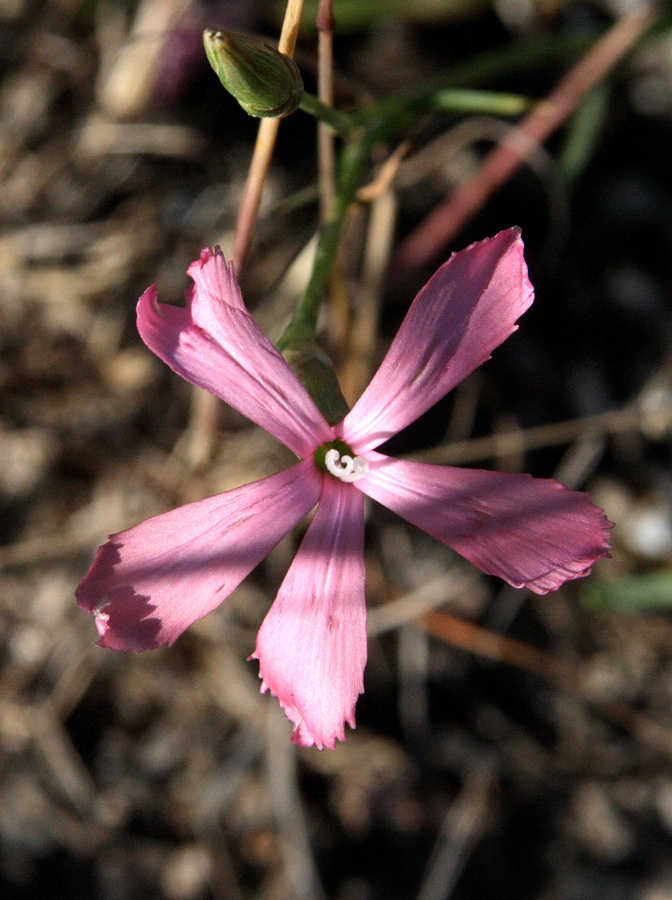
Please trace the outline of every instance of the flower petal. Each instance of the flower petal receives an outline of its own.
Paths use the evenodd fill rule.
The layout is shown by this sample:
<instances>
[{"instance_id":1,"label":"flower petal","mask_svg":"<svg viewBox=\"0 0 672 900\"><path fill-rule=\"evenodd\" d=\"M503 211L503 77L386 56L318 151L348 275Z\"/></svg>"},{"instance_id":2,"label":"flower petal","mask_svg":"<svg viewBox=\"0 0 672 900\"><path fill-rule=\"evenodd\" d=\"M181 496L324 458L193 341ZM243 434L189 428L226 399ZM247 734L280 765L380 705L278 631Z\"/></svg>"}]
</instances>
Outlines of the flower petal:
<instances>
[{"instance_id":1,"label":"flower petal","mask_svg":"<svg viewBox=\"0 0 672 900\"><path fill-rule=\"evenodd\" d=\"M528 279L519 228L511 228L454 254L436 273L415 298L378 371L341 426L340 435L358 455L378 446L416 419L489 357L492 351L516 329L515 322L532 303L533 289Z\"/></svg>"},{"instance_id":2,"label":"flower petal","mask_svg":"<svg viewBox=\"0 0 672 900\"><path fill-rule=\"evenodd\" d=\"M219 605L242 580L313 507L319 499L321 478L311 458L270 477L151 518L135 527L114 535L99 550L93 564L76 592L79 605L96 616L96 623L101 636L100 645L114 649L139 651L173 643L189 626Z\"/></svg>"},{"instance_id":3,"label":"flower petal","mask_svg":"<svg viewBox=\"0 0 672 900\"><path fill-rule=\"evenodd\" d=\"M609 555L608 530L612 525L601 510L593 504L588 494L571 491L556 481L523 475L431 465L398 460L373 452L366 455L370 465L368 474L354 486L459 553L488 574L496 575L516 587L525 586L540 595L554 590L566 581L587 575L596 559Z\"/></svg>"},{"instance_id":4,"label":"flower petal","mask_svg":"<svg viewBox=\"0 0 672 900\"><path fill-rule=\"evenodd\" d=\"M228 266L220 250L203 249L200 258L189 266L188 273L194 280L194 286L187 293L187 306L183 308L158 303L156 285L151 286L140 298L137 308L138 329L145 344L180 376L216 395L277 438L301 457L309 455L321 443L334 437L332 430L303 386L283 358L261 331L245 307L232 267Z\"/></svg>"},{"instance_id":5,"label":"flower petal","mask_svg":"<svg viewBox=\"0 0 672 900\"><path fill-rule=\"evenodd\" d=\"M334 748L336 739L345 740L344 721L355 727L355 706L358 695L363 691L363 674L367 654L366 613L364 591L365 578L363 548L364 517L362 496L350 486L326 475L318 509L277 596L259 631L254 658L259 659L263 690L269 689L277 697L294 726L293 741L303 747Z\"/></svg>"}]
</instances>

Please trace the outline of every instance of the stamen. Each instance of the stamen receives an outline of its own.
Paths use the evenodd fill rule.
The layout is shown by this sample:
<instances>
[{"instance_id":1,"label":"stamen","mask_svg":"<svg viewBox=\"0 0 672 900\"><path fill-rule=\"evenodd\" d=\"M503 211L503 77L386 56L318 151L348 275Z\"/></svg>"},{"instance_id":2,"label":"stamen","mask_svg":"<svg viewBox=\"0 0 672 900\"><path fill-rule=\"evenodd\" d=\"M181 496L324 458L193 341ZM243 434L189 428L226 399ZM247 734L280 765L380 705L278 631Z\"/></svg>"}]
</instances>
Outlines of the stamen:
<instances>
[{"instance_id":1,"label":"stamen","mask_svg":"<svg viewBox=\"0 0 672 900\"><path fill-rule=\"evenodd\" d=\"M106 593L102 599L94 609L92 612L96 620L100 619L104 621L108 621L110 616L102 611L109 603L109 597Z\"/></svg>"},{"instance_id":2,"label":"stamen","mask_svg":"<svg viewBox=\"0 0 672 900\"><path fill-rule=\"evenodd\" d=\"M367 474L369 466L368 462L364 457L356 456L354 457L347 454L341 455L337 449L333 448L327 451L325 455L325 464L328 472L343 482L350 483L360 479Z\"/></svg>"}]
</instances>

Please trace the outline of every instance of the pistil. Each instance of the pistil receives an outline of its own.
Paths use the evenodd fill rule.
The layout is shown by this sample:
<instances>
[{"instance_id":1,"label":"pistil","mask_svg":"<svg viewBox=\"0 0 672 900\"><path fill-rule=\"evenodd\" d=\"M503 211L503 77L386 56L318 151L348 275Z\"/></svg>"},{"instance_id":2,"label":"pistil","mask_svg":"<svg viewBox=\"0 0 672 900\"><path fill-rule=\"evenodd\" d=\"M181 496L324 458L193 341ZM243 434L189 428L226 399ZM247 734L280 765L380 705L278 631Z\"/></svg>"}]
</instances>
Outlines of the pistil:
<instances>
[{"instance_id":1,"label":"pistil","mask_svg":"<svg viewBox=\"0 0 672 900\"><path fill-rule=\"evenodd\" d=\"M315 462L321 470L346 483L351 483L358 480L367 474L369 465L365 457L356 456L352 450L344 441L336 440L321 445L315 452Z\"/></svg>"}]
</instances>

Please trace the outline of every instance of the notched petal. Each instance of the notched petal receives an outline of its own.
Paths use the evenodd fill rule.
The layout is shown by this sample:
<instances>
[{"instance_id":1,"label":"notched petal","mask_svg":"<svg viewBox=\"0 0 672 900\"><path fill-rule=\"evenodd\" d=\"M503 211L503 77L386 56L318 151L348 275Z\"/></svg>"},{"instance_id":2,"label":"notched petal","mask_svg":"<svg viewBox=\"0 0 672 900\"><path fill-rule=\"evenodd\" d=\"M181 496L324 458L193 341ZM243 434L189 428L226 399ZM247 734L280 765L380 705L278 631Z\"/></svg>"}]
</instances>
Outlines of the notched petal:
<instances>
[{"instance_id":1,"label":"notched petal","mask_svg":"<svg viewBox=\"0 0 672 900\"><path fill-rule=\"evenodd\" d=\"M588 494L570 490L556 481L524 475L423 464L393 459L371 451L369 474L354 486L459 553L487 574L496 575L516 587L526 587L539 594L555 590L566 581L588 575L596 560L609 555L609 530L612 524L601 509L594 505Z\"/></svg>"},{"instance_id":2,"label":"notched petal","mask_svg":"<svg viewBox=\"0 0 672 900\"><path fill-rule=\"evenodd\" d=\"M511 228L456 253L440 268L415 298L377 373L337 431L358 455L375 448L420 416L475 369L488 359L493 350L516 330L516 321L533 301L533 290L527 275L520 229Z\"/></svg>"},{"instance_id":3,"label":"notched petal","mask_svg":"<svg viewBox=\"0 0 672 900\"><path fill-rule=\"evenodd\" d=\"M258 658L263 690L270 690L279 700L294 728L292 741L303 747L334 748L336 740L345 740L345 722L355 728L355 708L357 697L363 690L363 675L367 651L363 540L364 521L362 497L350 486L327 476L324 480L320 505L276 598L259 631L254 658Z\"/></svg>"},{"instance_id":4,"label":"notched petal","mask_svg":"<svg viewBox=\"0 0 672 900\"><path fill-rule=\"evenodd\" d=\"M284 536L306 515L319 499L321 478L316 472L313 460L309 459L273 476L154 517L133 528L112 536L99 550L89 571L76 592L79 604L95 616L101 645L112 649L140 651L172 643L192 624L219 605Z\"/></svg>"},{"instance_id":5,"label":"notched petal","mask_svg":"<svg viewBox=\"0 0 672 900\"><path fill-rule=\"evenodd\" d=\"M270 433L301 457L307 457L321 443L333 437L333 432L310 396L286 362L261 331L245 307L232 267L227 264L220 249L202 251L200 258L190 265L188 272L195 284L186 292L187 307L180 308L156 303L156 286L150 287L139 300L137 310L137 327L145 344L177 374L220 398Z\"/></svg>"}]
</instances>

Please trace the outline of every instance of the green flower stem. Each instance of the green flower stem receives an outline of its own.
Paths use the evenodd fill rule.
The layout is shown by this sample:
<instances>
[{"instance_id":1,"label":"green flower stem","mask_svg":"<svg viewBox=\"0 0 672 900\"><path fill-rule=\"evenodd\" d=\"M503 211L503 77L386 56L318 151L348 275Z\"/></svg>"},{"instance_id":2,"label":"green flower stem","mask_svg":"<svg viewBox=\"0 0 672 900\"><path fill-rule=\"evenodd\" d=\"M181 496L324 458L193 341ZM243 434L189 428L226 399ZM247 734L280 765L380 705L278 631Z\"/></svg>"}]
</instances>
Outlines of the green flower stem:
<instances>
[{"instance_id":1,"label":"green flower stem","mask_svg":"<svg viewBox=\"0 0 672 900\"><path fill-rule=\"evenodd\" d=\"M317 119L317 120L326 124L335 132L341 136L346 137L351 134L355 127L355 123L352 116L339 110L325 104L314 95L304 91L298 108Z\"/></svg>"},{"instance_id":2,"label":"green flower stem","mask_svg":"<svg viewBox=\"0 0 672 900\"><path fill-rule=\"evenodd\" d=\"M297 304L292 321L278 343L278 348L282 353L290 347L314 343L318 313L323 299L340 238L341 231L347 210L361 184L368 165L374 135L367 131L356 132L344 147L341 154L336 196L328 219L324 226L319 238L311 275L304 294Z\"/></svg>"},{"instance_id":3,"label":"green flower stem","mask_svg":"<svg viewBox=\"0 0 672 900\"><path fill-rule=\"evenodd\" d=\"M361 184L368 167L373 141L372 132L360 131L354 133L341 152L338 181L334 200L318 241L311 276L303 295L297 304L292 321L278 343L278 348L322 412L329 424L334 425L343 419L349 409L341 390L332 362L316 343L316 327L319 312L336 255L343 225L348 208Z\"/></svg>"}]
</instances>

